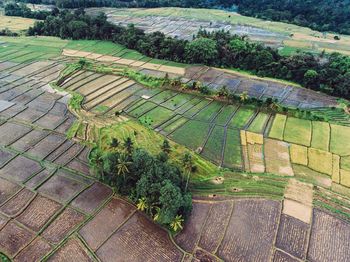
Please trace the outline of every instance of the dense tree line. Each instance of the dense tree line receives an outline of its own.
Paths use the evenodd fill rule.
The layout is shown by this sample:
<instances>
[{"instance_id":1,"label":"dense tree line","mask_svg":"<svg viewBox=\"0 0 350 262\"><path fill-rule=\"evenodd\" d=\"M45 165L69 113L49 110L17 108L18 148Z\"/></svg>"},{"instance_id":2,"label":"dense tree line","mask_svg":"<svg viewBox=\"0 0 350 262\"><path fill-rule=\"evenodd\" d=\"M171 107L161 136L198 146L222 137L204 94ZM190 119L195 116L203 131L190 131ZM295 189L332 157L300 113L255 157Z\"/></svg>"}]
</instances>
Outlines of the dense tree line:
<instances>
[{"instance_id":1,"label":"dense tree line","mask_svg":"<svg viewBox=\"0 0 350 262\"><path fill-rule=\"evenodd\" d=\"M183 7L187 8L191 7L198 8L223 8L227 9L232 7L235 1L236 0L171 0L18 0L21 2L37 4L54 4L60 8L77 8L98 7L135 8L173 7Z\"/></svg>"},{"instance_id":2,"label":"dense tree line","mask_svg":"<svg viewBox=\"0 0 350 262\"><path fill-rule=\"evenodd\" d=\"M9 3L5 5L4 9L5 15L10 16L18 16L22 17L35 19L42 20L46 19L47 16L52 15L50 14L55 15L53 12L57 11L57 9L51 12L52 11L39 10L41 11L33 11L24 4L10 3Z\"/></svg>"},{"instance_id":3,"label":"dense tree line","mask_svg":"<svg viewBox=\"0 0 350 262\"><path fill-rule=\"evenodd\" d=\"M244 15L257 17L270 20L287 22L303 26L309 27L316 30L323 31L332 31L350 35L350 0L292 0L294 1L286 0L237 0L235 4L238 4L238 12Z\"/></svg>"},{"instance_id":4,"label":"dense tree line","mask_svg":"<svg viewBox=\"0 0 350 262\"><path fill-rule=\"evenodd\" d=\"M321 31L332 31L350 35L350 0L311 0L307 1L301 0L209 0L118 0L19 0L23 2L38 3L53 3L60 8L75 8L98 7L124 7L128 8L141 7L149 8L156 7L183 7L206 8L218 8L236 10L241 14L266 19L291 23Z\"/></svg>"},{"instance_id":5,"label":"dense tree line","mask_svg":"<svg viewBox=\"0 0 350 262\"><path fill-rule=\"evenodd\" d=\"M256 43L251 42L245 38L222 31L210 33L201 30L192 42L168 37L159 32L147 34L131 25L127 27L120 26L109 23L105 14L101 14L92 17L85 14L84 10L78 9L73 13L66 10L61 11L54 15L48 16L45 21L38 22L28 30L28 35L42 35L57 36L62 38L81 39L97 39L113 41L140 52L145 55L156 58L188 63L201 63L212 66L241 69L250 71L258 75L283 79L293 81L312 89L345 98L350 98L350 57L335 53L328 55L324 54L318 55L302 53L287 57L279 55L278 50Z\"/></svg>"},{"instance_id":6,"label":"dense tree line","mask_svg":"<svg viewBox=\"0 0 350 262\"><path fill-rule=\"evenodd\" d=\"M93 150L90 156L90 161L93 168L100 176L102 181L109 184L115 188L119 194L126 196L137 205L138 209L146 213L159 223L169 227L176 231L182 228L182 222L190 215L192 208L192 196L188 189L188 177L179 168L168 162L168 154L172 151L169 143L166 139L161 148L161 153L157 156L153 156L144 150L134 148L133 142L129 137L123 141L113 138L110 144L110 149L103 151L97 147Z\"/></svg>"}]
</instances>

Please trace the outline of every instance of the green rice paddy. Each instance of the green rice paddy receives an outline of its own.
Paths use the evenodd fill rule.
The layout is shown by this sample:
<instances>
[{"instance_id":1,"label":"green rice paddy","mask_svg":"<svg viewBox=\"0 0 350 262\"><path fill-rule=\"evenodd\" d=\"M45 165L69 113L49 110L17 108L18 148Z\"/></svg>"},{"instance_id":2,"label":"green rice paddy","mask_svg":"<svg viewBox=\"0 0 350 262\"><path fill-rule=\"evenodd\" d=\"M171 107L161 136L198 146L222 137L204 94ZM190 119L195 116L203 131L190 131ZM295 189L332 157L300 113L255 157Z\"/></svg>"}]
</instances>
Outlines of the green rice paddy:
<instances>
[{"instance_id":1,"label":"green rice paddy","mask_svg":"<svg viewBox=\"0 0 350 262\"><path fill-rule=\"evenodd\" d=\"M285 115L277 114L274 119L272 126L270 130L269 137L281 140L283 140L285 125L287 118Z\"/></svg>"},{"instance_id":2,"label":"green rice paddy","mask_svg":"<svg viewBox=\"0 0 350 262\"><path fill-rule=\"evenodd\" d=\"M288 142L289 142L306 146L310 146L311 142L312 130L312 126L311 121L307 120L290 117L288 117L284 133L284 140Z\"/></svg>"}]
</instances>

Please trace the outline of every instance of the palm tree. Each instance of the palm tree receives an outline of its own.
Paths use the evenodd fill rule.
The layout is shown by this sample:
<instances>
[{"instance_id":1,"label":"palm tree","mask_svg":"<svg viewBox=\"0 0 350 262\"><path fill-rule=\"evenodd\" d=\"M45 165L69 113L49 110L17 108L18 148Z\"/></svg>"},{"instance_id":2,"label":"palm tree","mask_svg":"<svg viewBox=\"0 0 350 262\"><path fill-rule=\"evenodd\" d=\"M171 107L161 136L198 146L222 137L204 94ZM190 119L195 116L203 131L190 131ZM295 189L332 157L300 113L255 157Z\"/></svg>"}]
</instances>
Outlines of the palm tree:
<instances>
[{"instance_id":1,"label":"palm tree","mask_svg":"<svg viewBox=\"0 0 350 262\"><path fill-rule=\"evenodd\" d=\"M145 211L148 207L147 201L145 197L143 197L139 199L138 198L137 209L141 211Z\"/></svg>"},{"instance_id":2,"label":"palm tree","mask_svg":"<svg viewBox=\"0 0 350 262\"><path fill-rule=\"evenodd\" d=\"M191 172L192 172L193 166L193 162L192 157L190 153L186 152L183 157L182 159L182 163L186 173L187 173L186 183L185 190L186 192L187 190L187 189Z\"/></svg>"},{"instance_id":3,"label":"palm tree","mask_svg":"<svg viewBox=\"0 0 350 262\"><path fill-rule=\"evenodd\" d=\"M118 139L116 138L112 138L112 140L110 144L110 147L115 148L117 148L118 147L120 143Z\"/></svg>"},{"instance_id":4,"label":"palm tree","mask_svg":"<svg viewBox=\"0 0 350 262\"><path fill-rule=\"evenodd\" d=\"M161 147L162 151L167 154L169 154L171 150L170 144L168 140L166 138L163 142L162 146Z\"/></svg>"},{"instance_id":5,"label":"palm tree","mask_svg":"<svg viewBox=\"0 0 350 262\"><path fill-rule=\"evenodd\" d=\"M124 142L124 146L125 150L129 153L127 154L131 154L131 153L133 149L133 143L130 137L129 137L125 139Z\"/></svg>"},{"instance_id":6,"label":"palm tree","mask_svg":"<svg viewBox=\"0 0 350 262\"><path fill-rule=\"evenodd\" d=\"M95 170L99 175L101 180L103 180L103 167L102 169L103 163L103 155L102 151L98 148L96 148L94 154L91 154L91 158L90 160L92 164L92 165Z\"/></svg>"},{"instance_id":7,"label":"palm tree","mask_svg":"<svg viewBox=\"0 0 350 262\"><path fill-rule=\"evenodd\" d=\"M244 101L248 100L249 97L247 92L246 91L240 94L240 98L241 102L246 102Z\"/></svg>"},{"instance_id":8,"label":"palm tree","mask_svg":"<svg viewBox=\"0 0 350 262\"><path fill-rule=\"evenodd\" d=\"M226 86L222 86L219 91L218 95L227 99L228 99L229 95L229 91L227 87Z\"/></svg>"},{"instance_id":9,"label":"palm tree","mask_svg":"<svg viewBox=\"0 0 350 262\"><path fill-rule=\"evenodd\" d=\"M128 156L125 154L121 154L118 159L117 168L117 174L118 176L123 175L124 177L126 173L130 173L129 172L128 166L132 163L128 160Z\"/></svg>"},{"instance_id":10,"label":"palm tree","mask_svg":"<svg viewBox=\"0 0 350 262\"><path fill-rule=\"evenodd\" d=\"M170 224L170 226L176 233L179 229L183 229L182 223L184 222L184 218L183 220L182 215L177 215L174 219Z\"/></svg>"},{"instance_id":11,"label":"palm tree","mask_svg":"<svg viewBox=\"0 0 350 262\"><path fill-rule=\"evenodd\" d=\"M156 211L155 215L153 216L153 220L156 221L158 221L160 217L160 208L156 206L157 207L154 207Z\"/></svg>"},{"instance_id":12,"label":"palm tree","mask_svg":"<svg viewBox=\"0 0 350 262\"><path fill-rule=\"evenodd\" d=\"M185 169L190 170L192 169L193 164L192 157L190 153L186 152L183 157L182 159L182 163Z\"/></svg>"}]
</instances>

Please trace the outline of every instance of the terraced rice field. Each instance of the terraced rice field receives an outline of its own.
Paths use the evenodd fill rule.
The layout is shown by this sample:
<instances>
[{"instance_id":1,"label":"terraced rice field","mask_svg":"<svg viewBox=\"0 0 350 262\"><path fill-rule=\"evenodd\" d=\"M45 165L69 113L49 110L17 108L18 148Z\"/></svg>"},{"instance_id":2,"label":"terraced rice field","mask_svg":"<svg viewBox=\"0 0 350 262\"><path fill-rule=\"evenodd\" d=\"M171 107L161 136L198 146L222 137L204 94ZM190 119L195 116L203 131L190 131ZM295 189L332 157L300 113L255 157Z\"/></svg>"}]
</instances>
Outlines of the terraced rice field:
<instances>
[{"instance_id":1,"label":"terraced rice field","mask_svg":"<svg viewBox=\"0 0 350 262\"><path fill-rule=\"evenodd\" d=\"M144 125L152 128L174 141L191 149L219 165L241 169L243 165L239 145L240 138L239 129L245 128L263 133L266 128L270 115L262 112L256 112L254 108L240 105L230 105L220 102L170 90L150 89L144 88L133 81L121 76L114 75L103 75L91 72L76 72L61 83L61 87L69 91L77 92L84 96L82 108L101 114L110 114L117 111L124 112L129 116L134 118Z\"/></svg>"},{"instance_id":2,"label":"terraced rice field","mask_svg":"<svg viewBox=\"0 0 350 262\"><path fill-rule=\"evenodd\" d=\"M266 172L285 176L302 175L299 171L295 172L294 165L302 165L309 169L312 174L320 174L319 178L312 176L308 178L328 187L335 183L345 186L349 185L348 178L350 170L345 164L345 168L337 168L337 164L333 160L339 158L338 162L350 152L346 147L340 147L339 139L346 140L346 127L321 122L305 120L257 111L254 107L239 105L230 105L220 102L170 90L150 89L145 88L125 77L102 75L91 72L78 72L62 83L62 87L68 90L73 90L85 96L82 108L103 114L111 114L117 111L122 112L138 121L142 124L153 129L177 143L183 145L196 152L205 158L220 166L259 173ZM247 130L243 141L240 130ZM325 160L321 164L317 164L321 159ZM268 137L272 139L263 139Z\"/></svg>"},{"instance_id":3,"label":"terraced rice field","mask_svg":"<svg viewBox=\"0 0 350 262\"><path fill-rule=\"evenodd\" d=\"M89 169L88 157L90 147L67 138L66 134L76 119L67 108L69 94L51 89L48 83L56 79L63 67L61 60L14 63L9 61L17 57L11 56L8 61L0 64L0 256L5 255L14 261L66 261L111 261L125 260L144 261L167 261L218 260L235 261L239 258L255 261L346 261L349 256L350 224L344 219L349 219L347 208L350 202L347 198L325 189L315 188L315 209L308 205L301 217L287 209L291 205L304 207L304 192L297 190L296 199L290 199L292 194L288 190L291 180L285 176L291 165L296 177L304 178L313 174L315 179L323 177L325 186L330 178L346 186L350 162L347 149L338 139L348 139L348 128L331 124L328 143L326 137L319 129L322 124L311 122L311 147L296 145L297 157L301 151L313 170L302 164L290 163L288 152L289 143L263 137L270 129L266 123L269 115L241 105L230 105L168 90L146 89L119 76L97 74L90 72L78 72L61 84L65 89L83 93L85 97L83 106L92 110L107 107L102 116L106 124L122 124L108 121L116 110L122 110L128 116L137 119L152 119L152 128L171 137L180 136L180 139L188 139L194 149L202 146L201 154L220 165L237 168L247 164L244 160L248 154L248 166L258 169L262 168L280 175L223 172L221 177L194 177L189 185L195 195L193 211L182 232L174 236L170 235L124 199L116 196L111 188L97 181ZM132 135L142 137L143 143L150 143L154 135L161 136L144 126L145 132L135 134L135 127L130 126L118 130L121 139ZM77 124L75 136L86 141L92 135L87 123ZM271 124L278 136L285 137L284 124L288 119ZM262 166L269 159L283 163L283 168L269 164ZM305 130L305 123L292 120L300 130ZM313 187L308 185L310 196L305 199L312 201ZM240 118L247 132L236 127L239 123ZM110 136L115 134L101 130L101 136ZM187 130L188 137L181 137L181 130ZM241 147L243 132L245 138L244 142L245 152ZM229 126L234 118L235 129ZM328 144L331 152L323 151ZM239 195L239 199L226 198ZM337 215L330 213L335 210L339 211ZM337 161L339 172L335 173Z\"/></svg>"}]
</instances>

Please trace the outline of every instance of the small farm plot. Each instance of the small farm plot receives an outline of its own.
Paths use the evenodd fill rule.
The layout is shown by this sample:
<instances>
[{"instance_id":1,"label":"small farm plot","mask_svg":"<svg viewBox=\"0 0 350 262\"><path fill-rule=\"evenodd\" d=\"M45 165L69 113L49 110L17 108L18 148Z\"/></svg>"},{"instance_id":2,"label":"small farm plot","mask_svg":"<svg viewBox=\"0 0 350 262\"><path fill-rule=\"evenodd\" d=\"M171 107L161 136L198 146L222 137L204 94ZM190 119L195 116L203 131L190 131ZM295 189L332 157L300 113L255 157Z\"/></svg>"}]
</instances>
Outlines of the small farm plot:
<instances>
[{"instance_id":1,"label":"small farm plot","mask_svg":"<svg viewBox=\"0 0 350 262\"><path fill-rule=\"evenodd\" d=\"M85 96L89 94L99 90L100 88L105 86L121 78L116 76L110 75L105 75L92 81L82 86L76 90L78 92Z\"/></svg>"},{"instance_id":2,"label":"small farm plot","mask_svg":"<svg viewBox=\"0 0 350 262\"><path fill-rule=\"evenodd\" d=\"M198 103L183 114L185 116L190 118L197 114L198 112L208 105L211 101L206 99L204 100L202 100Z\"/></svg>"},{"instance_id":3,"label":"small farm plot","mask_svg":"<svg viewBox=\"0 0 350 262\"><path fill-rule=\"evenodd\" d=\"M223 164L225 167L242 169L242 159L240 135L240 131L235 129L227 129L226 139L226 143L225 147Z\"/></svg>"},{"instance_id":4,"label":"small farm plot","mask_svg":"<svg viewBox=\"0 0 350 262\"><path fill-rule=\"evenodd\" d=\"M323 122L313 121L312 123L313 131L312 136L311 147L314 148L322 150L327 151L329 150L330 132L330 125L327 123Z\"/></svg>"},{"instance_id":5,"label":"small farm plot","mask_svg":"<svg viewBox=\"0 0 350 262\"><path fill-rule=\"evenodd\" d=\"M80 78L77 82L73 84L68 86L67 89L71 91L75 91L93 81L95 81L103 76L100 74L93 73L85 78Z\"/></svg>"},{"instance_id":6,"label":"small farm plot","mask_svg":"<svg viewBox=\"0 0 350 262\"><path fill-rule=\"evenodd\" d=\"M206 138L207 138L210 127L210 124L208 123L203 122L194 120L190 120L181 127L176 130L171 136L172 139L176 142L194 150L198 150L201 151Z\"/></svg>"},{"instance_id":7,"label":"small farm plot","mask_svg":"<svg viewBox=\"0 0 350 262\"><path fill-rule=\"evenodd\" d=\"M269 137L281 140L283 140L284 134L285 125L287 118L285 115L277 114L276 114L273 121L269 134Z\"/></svg>"},{"instance_id":8,"label":"small farm plot","mask_svg":"<svg viewBox=\"0 0 350 262\"><path fill-rule=\"evenodd\" d=\"M162 106L167 108L171 110L175 110L183 105L193 98L193 96L186 94L178 94L162 104Z\"/></svg>"},{"instance_id":9,"label":"small farm plot","mask_svg":"<svg viewBox=\"0 0 350 262\"><path fill-rule=\"evenodd\" d=\"M291 176L293 175L293 171L290 160L289 153L289 147L288 143L282 141L271 139L266 138L264 142L264 152L266 167L266 172L274 174Z\"/></svg>"},{"instance_id":10,"label":"small farm plot","mask_svg":"<svg viewBox=\"0 0 350 262\"><path fill-rule=\"evenodd\" d=\"M114 81L110 83L107 83L98 87L91 87L92 90L84 90L85 102L86 103L91 101L100 97L108 92L112 92L112 90L119 92L121 89L119 87L121 83L124 83L128 80L125 78L117 78L116 76L115 81ZM108 97L108 96L109 95L105 96Z\"/></svg>"},{"instance_id":11,"label":"small farm plot","mask_svg":"<svg viewBox=\"0 0 350 262\"><path fill-rule=\"evenodd\" d=\"M177 108L175 111L180 114L183 114L192 108L200 102L203 100L199 99L201 98L195 97L189 101L181 106L182 107Z\"/></svg>"},{"instance_id":12,"label":"small farm plot","mask_svg":"<svg viewBox=\"0 0 350 262\"><path fill-rule=\"evenodd\" d=\"M71 88L70 87L70 86L79 84L82 81L94 75L94 73L93 72L85 71L81 73L74 74L72 78L69 78L69 80L65 82L60 86L65 89Z\"/></svg>"},{"instance_id":13,"label":"small farm plot","mask_svg":"<svg viewBox=\"0 0 350 262\"><path fill-rule=\"evenodd\" d=\"M284 139L285 141L297 144L306 146L310 146L311 142L312 132L312 126L311 121L307 120L290 117L288 117L286 123L284 135Z\"/></svg>"},{"instance_id":14,"label":"small farm plot","mask_svg":"<svg viewBox=\"0 0 350 262\"><path fill-rule=\"evenodd\" d=\"M238 106L232 105L228 105L223 107L215 119L215 121L214 121L217 125L226 126L228 122L231 118L234 112L236 111L237 107Z\"/></svg>"},{"instance_id":15,"label":"small farm plot","mask_svg":"<svg viewBox=\"0 0 350 262\"><path fill-rule=\"evenodd\" d=\"M161 127L163 132L166 134L170 134L171 133L184 124L188 121L188 119L184 117L179 117L181 116L177 117L176 117L175 121L168 121L172 123L165 123L167 124Z\"/></svg>"},{"instance_id":16,"label":"small farm plot","mask_svg":"<svg viewBox=\"0 0 350 262\"><path fill-rule=\"evenodd\" d=\"M81 50L89 47L92 48L92 46L96 45L97 43L97 41L87 40L71 40L66 44L64 48L69 49L77 50Z\"/></svg>"},{"instance_id":17,"label":"small farm plot","mask_svg":"<svg viewBox=\"0 0 350 262\"><path fill-rule=\"evenodd\" d=\"M261 112L259 112L257 116L254 119L250 125L248 129L248 131L254 132L257 133L263 133L265 129L267 122L269 118L269 115L265 113Z\"/></svg>"},{"instance_id":18,"label":"small farm plot","mask_svg":"<svg viewBox=\"0 0 350 262\"><path fill-rule=\"evenodd\" d=\"M105 101L101 103L101 105L106 106L110 108L113 108L123 101L130 97L131 96L137 91L141 89L142 87L138 85L131 82L131 83L128 84L127 88L123 89L124 90L112 96Z\"/></svg>"},{"instance_id":19,"label":"small farm plot","mask_svg":"<svg viewBox=\"0 0 350 262\"><path fill-rule=\"evenodd\" d=\"M232 128L237 128L241 129L245 127L253 116L255 112L254 109L247 107L240 107L233 117L229 123L229 127Z\"/></svg>"},{"instance_id":20,"label":"small farm plot","mask_svg":"<svg viewBox=\"0 0 350 262\"><path fill-rule=\"evenodd\" d=\"M225 133L225 128L220 126L215 126L212 131L206 143L202 152L202 155L220 165L221 165L222 159L222 154L224 141Z\"/></svg>"},{"instance_id":21,"label":"small farm plot","mask_svg":"<svg viewBox=\"0 0 350 262\"><path fill-rule=\"evenodd\" d=\"M202 109L199 113L194 116L194 119L202 121L210 122L211 120L215 118L221 108L222 108L223 104L215 101L213 101L206 107Z\"/></svg>"},{"instance_id":22,"label":"small farm plot","mask_svg":"<svg viewBox=\"0 0 350 262\"><path fill-rule=\"evenodd\" d=\"M91 52L104 55L112 55L117 53L126 48L116 43L105 41L100 41L98 42L97 42L93 45L87 45L81 48L80 50L83 51Z\"/></svg>"},{"instance_id":23,"label":"small farm plot","mask_svg":"<svg viewBox=\"0 0 350 262\"><path fill-rule=\"evenodd\" d=\"M153 127L153 128L158 126L168 120L172 118L174 115L173 111L170 110L159 106L144 114L139 118L139 121L144 125Z\"/></svg>"},{"instance_id":24,"label":"small farm plot","mask_svg":"<svg viewBox=\"0 0 350 262\"><path fill-rule=\"evenodd\" d=\"M86 107L91 108L115 95L132 85L135 83L131 80L126 79L128 78L122 78L106 86L104 86L95 92L90 94L86 96L85 101Z\"/></svg>"},{"instance_id":25,"label":"small farm plot","mask_svg":"<svg viewBox=\"0 0 350 262\"><path fill-rule=\"evenodd\" d=\"M158 106L155 103L148 101L137 107L131 111L128 112L128 114L132 116L137 118L156 107Z\"/></svg>"},{"instance_id":26,"label":"small farm plot","mask_svg":"<svg viewBox=\"0 0 350 262\"><path fill-rule=\"evenodd\" d=\"M1 14L0 19L0 28L5 29L3 28L7 28L12 31L19 31L28 29L31 25L32 27L36 21L37 20L32 19L19 17L7 16L2 16Z\"/></svg>"},{"instance_id":27,"label":"small farm plot","mask_svg":"<svg viewBox=\"0 0 350 262\"><path fill-rule=\"evenodd\" d=\"M257 173L261 173L265 172L264 154L263 150L263 146L259 144L248 144L247 146L249 163L249 167L251 172Z\"/></svg>"},{"instance_id":28,"label":"small farm plot","mask_svg":"<svg viewBox=\"0 0 350 262\"><path fill-rule=\"evenodd\" d=\"M333 162L332 153L325 151L324 151L317 149L312 148L308 148L308 159L309 161L308 166L312 169L318 172L320 172L328 175L332 175L333 166Z\"/></svg>"},{"instance_id":29,"label":"small farm plot","mask_svg":"<svg viewBox=\"0 0 350 262\"><path fill-rule=\"evenodd\" d=\"M350 142L349 144L350 138L350 127L343 126L337 125L331 125L331 134L330 147L330 151L335 154L337 154L341 156L346 156L350 154Z\"/></svg>"},{"instance_id":30,"label":"small farm plot","mask_svg":"<svg viewBox=\"0 0 350 262\"><path fill-rule=\"evenodd\" d=\"M178 93L169 90L165 90L167 91L164 91L156 95L149 100L155 103L159 104L163 103L168 100L175 96Z\"/></svg>"}]
</instances>

